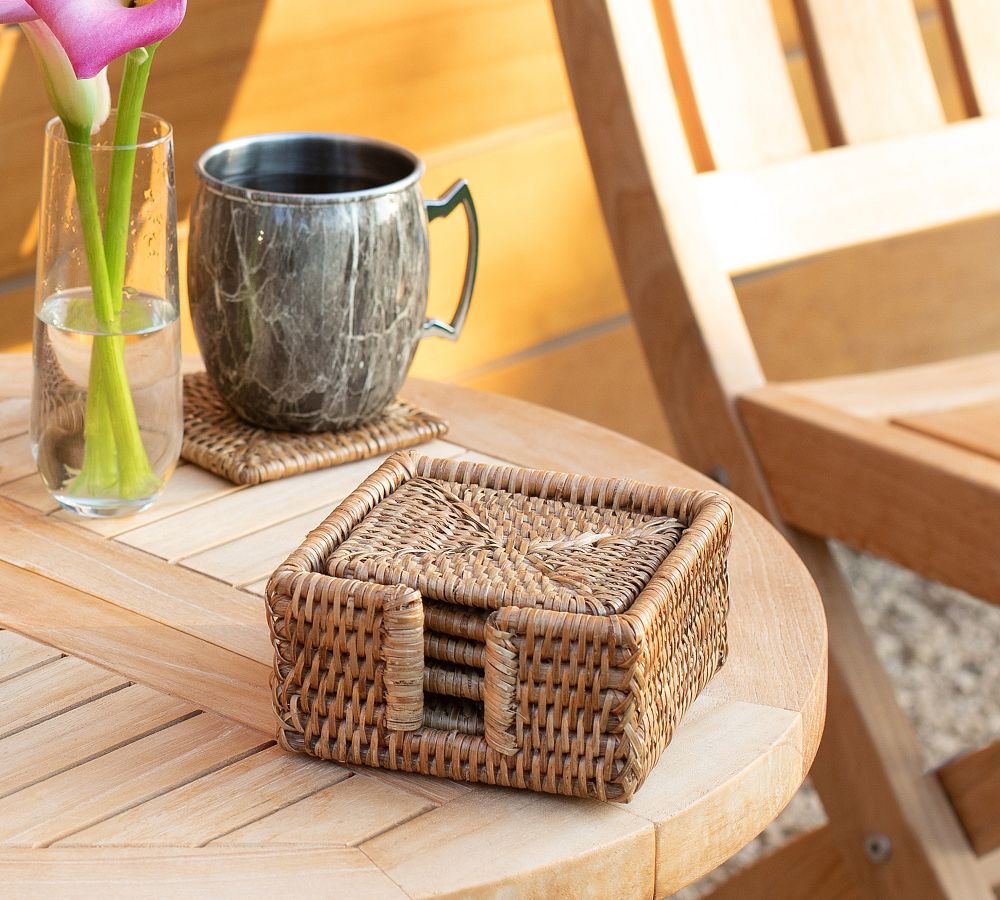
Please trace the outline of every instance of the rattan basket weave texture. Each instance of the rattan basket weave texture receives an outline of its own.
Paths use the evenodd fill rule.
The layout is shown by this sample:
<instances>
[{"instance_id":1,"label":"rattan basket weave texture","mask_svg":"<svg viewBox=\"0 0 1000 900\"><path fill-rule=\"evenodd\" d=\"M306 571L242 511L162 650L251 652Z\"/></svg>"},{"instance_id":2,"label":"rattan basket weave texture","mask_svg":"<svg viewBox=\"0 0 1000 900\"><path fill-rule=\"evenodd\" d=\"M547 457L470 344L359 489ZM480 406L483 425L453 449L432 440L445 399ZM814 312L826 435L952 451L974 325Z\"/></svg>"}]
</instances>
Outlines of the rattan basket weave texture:
<instances>
[{"instance_id":1,"label":"rattan basket weave texture","mask_svg":"<svg viewBox=\"0 0 1000 900\"><path fill-rule=\"evenodd\" d=\"M327 759L562 794L628 801L671 739L680 718L725 660L731 505L717 493L479 463L432 459L401 451L388 459L320 525L273 575L266 591L275 658L272 682L281 746Z\"/></svg>"}]
</instances>

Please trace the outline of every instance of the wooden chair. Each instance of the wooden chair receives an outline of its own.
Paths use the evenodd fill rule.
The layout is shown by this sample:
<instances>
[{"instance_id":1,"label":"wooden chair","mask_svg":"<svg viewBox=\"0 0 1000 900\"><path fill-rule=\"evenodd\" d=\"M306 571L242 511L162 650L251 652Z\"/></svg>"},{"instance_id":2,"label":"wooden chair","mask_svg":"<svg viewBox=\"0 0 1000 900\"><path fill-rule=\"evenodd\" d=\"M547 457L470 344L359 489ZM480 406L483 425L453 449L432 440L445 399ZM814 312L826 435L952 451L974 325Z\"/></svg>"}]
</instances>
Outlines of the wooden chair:
<instances>
[{"instance_id":1,"label":"wooden chair","mask_svg":"<svg viewBox=\"0 0 1000 900\"><path fill-rule=\"evenodd\" d=\"M941 0L971 112L983 115L946 126L911 0L799 0L796 7L828 134L836 148L812 153L768 0L654 0L595 0L552 0L568 73L618 265L670 426L685 461L721 479L767 514L792 537L824 593L830 628L830 687L827 733L811 775L829 816L829 825L794 842L718 890L719 898L994 898L989 885L1000 880L1000 743L965 756L927 774L920 746L862 627L848 590L822 538L836 538L1000 603L1000 460L922 434L956 428L952 408L1000 400L1000 353L897 371L804 383L767 384L730 277L807 256L1000 211L1000 117L1000 45L1000 8L989 0ZM990 406L959 416L971 434L967 447L989 445ZM999 402L992 409L992 436L1000 437Z\"/></svg>"}]
</instances>

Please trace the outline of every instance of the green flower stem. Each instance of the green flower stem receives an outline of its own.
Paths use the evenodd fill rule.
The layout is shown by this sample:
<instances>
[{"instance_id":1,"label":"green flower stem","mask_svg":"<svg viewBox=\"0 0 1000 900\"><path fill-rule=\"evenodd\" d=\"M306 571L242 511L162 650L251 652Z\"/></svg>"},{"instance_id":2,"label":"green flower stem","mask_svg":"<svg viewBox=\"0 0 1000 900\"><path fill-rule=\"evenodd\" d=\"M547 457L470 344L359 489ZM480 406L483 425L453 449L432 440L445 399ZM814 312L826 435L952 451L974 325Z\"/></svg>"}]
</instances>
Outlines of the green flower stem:
<instances>
[{"instance_id":1,"label":"green flower stem","mask_svg":"<svg viewBox=\"0 0 1000 900\"><path fill-rule=\"evenodd\" d=\"M98 206L93 163L90 152L88 129L67 125L70 154L92 287L95 314L100 328L105 334L94 337L85 429L86 447L84 466L72 485L75 493L88 493L95 488L107 490L101 482L106 476L107 459L117 459L117 496L128 499L140 497L155 489L157 484L142 442L124 363L124 345L118 336L120 331L120 313L112 297Z\"/></svg>"},{"instance_id":2,"label":"green flower stem","mask_svg":"<svg viewBox=\"0 0 1000 900\"><path fill-rule=\"evenodd\" d=\"M105 246L111 294L116 309L120 310L123 294L137 143L143 103L155 51L158 43L146 48L140 48L127 54L118 105L105 227Z\"/></svg>"},{"instance_id":3,"label":"green flower stem","mask_svg":"<svg viewBox=\"0 0 1000 900\"><path fill-rule=\"evenodd\" d=\"M92 354L84 426L84 462L80 473L73 481L70 487L71 492L91 496L114 496L118 488L118 476L117 453L103 386L101 368L96 361L96 355Z\"/></svg>"}]
</instances>

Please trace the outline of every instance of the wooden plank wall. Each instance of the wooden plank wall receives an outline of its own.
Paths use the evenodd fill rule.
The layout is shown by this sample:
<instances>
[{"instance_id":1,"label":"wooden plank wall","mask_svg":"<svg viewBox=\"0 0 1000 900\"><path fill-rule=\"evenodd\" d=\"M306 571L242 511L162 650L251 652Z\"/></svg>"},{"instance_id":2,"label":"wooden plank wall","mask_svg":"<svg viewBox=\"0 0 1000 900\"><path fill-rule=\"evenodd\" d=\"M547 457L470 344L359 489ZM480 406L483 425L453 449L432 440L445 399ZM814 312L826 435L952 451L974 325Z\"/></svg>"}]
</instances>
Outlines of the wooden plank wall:
<instances>
[{"instance_id":1,"label":"wooden plank wall","mask_svg":"<svg viewBox=\"0 0 1000 900\"><path fill-rule=\"evenodd\" d=\"M428 196L441 191L459 175L470 179L483 227L480 279L466 333L458 344L427 341L418 353L414 373L519 396L589 418L669 450L670 442L627 311L593 189L546 0L377 0L362 4L342 0L305 4L295 0L194 0L182 30L161 49L147 106L173 121L176 131L179 212L185 218L194 188L192 165L199 152L220 139L263 131L322 130L370 134L410 146L429 163L424 185ZM5 217L0 232L0 350L24 349L30 342L31 290L42 127L48 109L29 52L15 29L0 30L0 196ZM885 352L865 344L864 333L844 335L839 345L801 351L818 278L810 267L807 272L765 274L738 285L771 374L800 378L806 359L823 371L864 369ZM432 226L432 311L450 314L464 259L464 226L461 217ZM790 0L773 0L788 63L814 148L825 144ZM962 116L961 96L948 59L936 0L915 0L949 117ZM836 280L841 270L827 260L821 275ZM778 296L792 308L791 318L778 311ZM190 327L185 327L185 346L195 348Z\"/></svg>"}]
</instances>

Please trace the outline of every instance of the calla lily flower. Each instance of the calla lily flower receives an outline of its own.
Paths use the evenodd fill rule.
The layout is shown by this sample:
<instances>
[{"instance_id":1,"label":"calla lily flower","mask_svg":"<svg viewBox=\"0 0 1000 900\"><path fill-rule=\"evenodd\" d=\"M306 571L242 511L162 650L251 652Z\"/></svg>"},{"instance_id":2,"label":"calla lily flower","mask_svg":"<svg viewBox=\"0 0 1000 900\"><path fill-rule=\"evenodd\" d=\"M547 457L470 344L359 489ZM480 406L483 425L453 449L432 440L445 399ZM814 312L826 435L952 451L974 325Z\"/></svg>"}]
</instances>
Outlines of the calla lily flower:
<instances>
[{"instance_id":1,"label":"calla lily flower","mask_svg":"<svg viewBox=\"0 0 1000 900\"><path fill-rule=\"evenodd\" d=\"M114 338L120 323L129 219L136 150L134 146L152 57L157 45L180 25L186 11L186 0L0 0L0 25L19 23L40 65L49 97L71 140L68 148L77 194L77 207L89 271L95 315L109 333L95 336L86 405L84 466L64 487L72 493L130 499L146 496L161 484L152 469L140 433L123 358L124 344ZM111 111L106 66L121 56L126 57L104 220L102 224L89 136L105 122Z\"/></svg>"},{"instance_id":2,"label":"calla lily flower","mask_svg":"<svg viewBox=\"0 0 1000 900\"><path fill-rule=\"evenodd\" d=\"M0 0L0 24L24 23L39 19L45 23L63 46L79 80L93 78L117 58L132 50L158 43L174 32L181 23L186 12L186 0Z\"/></svg>"},{"instance_id":3,"label":"calla lily flower","mask_svg":"<svg viewBox=\"0 0 1000 900\"><path fill-rule=\"evenodd\" d=\"M94 78L113 61L128 52L160 42L175 31L182 21L186 11L186 0L27 0L27 4L14 0L20 6L28 5L51 30L64 48L78 79ZM4 0L5 6L12 0Z\"/></svg>"},{"instance_id":4,"label":"calla lily flower","mask_svg":"<svg viewBox=\"0 0 1000 900\"><path fill-rule=\"evenodd\" d=\"M35 11L23 0L0 0L0 24L17 24L37 18Z\"/></svg>"},{"instance_id":5,"label":"calla lily flower","mask_svg":"<svg viewBox=\"0 0 1000 900\"><path fill-rule=\"evenodd\" d=\"M61 43L42 20L21 22L21 28L38 62L49 97L55 111L66 125L68 131L78 129L87 133L97 132L110 115L111 97L106 68L101 70L93 77L82 79L78 78Z\"/></svg>"}]
</instances>

